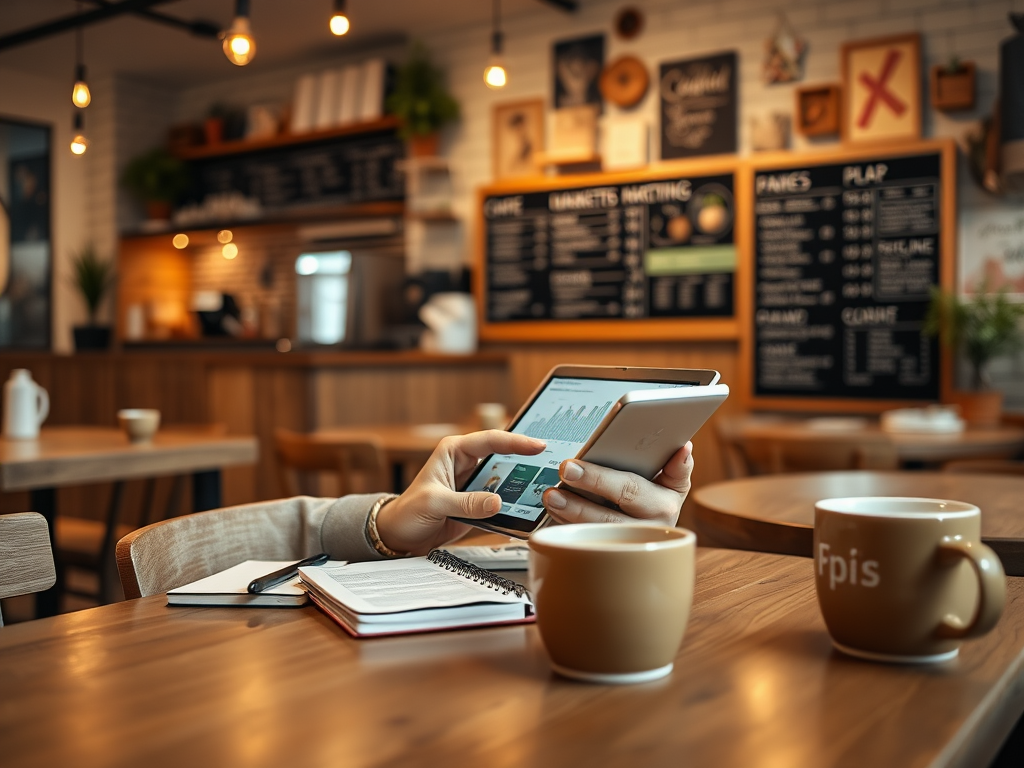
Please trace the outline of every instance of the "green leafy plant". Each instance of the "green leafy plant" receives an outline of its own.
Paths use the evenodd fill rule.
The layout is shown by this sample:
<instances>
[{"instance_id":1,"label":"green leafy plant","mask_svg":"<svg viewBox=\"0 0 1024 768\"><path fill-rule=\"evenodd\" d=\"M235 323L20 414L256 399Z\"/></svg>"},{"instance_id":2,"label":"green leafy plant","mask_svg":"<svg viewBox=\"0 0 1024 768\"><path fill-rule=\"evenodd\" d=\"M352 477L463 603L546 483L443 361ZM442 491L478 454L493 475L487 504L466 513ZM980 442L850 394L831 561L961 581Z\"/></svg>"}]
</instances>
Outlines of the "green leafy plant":
<instances>
[{"instance_id":1,"label":"green leafy plant","mask_svg":"<svg viewBox=\"0 0 1024 768\"><path fill-rule=\"evenodd\" d=\"M72 257L72 264L73 270L72 283L82 296L87 308L91 325L96 325L96 314L104 297L115 281L114 270L112 260L101 260L91 243Z\"/></svg>"},{"instance_id":2,"label":"green leafy plant","mask_svg":"<svg viewBox=\"0 0 1024 768\"><path fill-rule=\"evenodd\" d=\"M122 185L142 202L158 202L174 204L179 200L188 187L189 180L186 165L163 148L157 148L135 158L129 162L122 175Z\"/></svg>"},{"instance_id":3,"label":"green leafy plant","mask_svg":"<svg viewBox=\"0 0 1024 768\"><path fill-rule=\"evenodd\" d=\"M925 322L924 332L929 335L938 336L944 345L963 354L972 366L972 386L976 391L989 387L988 365L994 358L1017 351L1024 341L1019 322L1024 316L1024 304L1014 304L1006 298L1005 291L993 294L987 293L984 284L970 300L964 300L952 293L934 289Z\"/></svg>"},{"instance_id":4,"label":"green leafy plant","mask_svg":"<svg viewBox=\"0 0 1024 768\"><path fill-rule=\"evenodd\" d=\"M403 122L399 132L404 140L416 136L425 136L435 133L446 124L457 119L459 115L459 105L446 89L443 72L431 63L427 49L420 43L414 43L407 61L397 69L394 89L388 97L386 104L387 110L400 118Z\"/></svg>"}]
</instances>

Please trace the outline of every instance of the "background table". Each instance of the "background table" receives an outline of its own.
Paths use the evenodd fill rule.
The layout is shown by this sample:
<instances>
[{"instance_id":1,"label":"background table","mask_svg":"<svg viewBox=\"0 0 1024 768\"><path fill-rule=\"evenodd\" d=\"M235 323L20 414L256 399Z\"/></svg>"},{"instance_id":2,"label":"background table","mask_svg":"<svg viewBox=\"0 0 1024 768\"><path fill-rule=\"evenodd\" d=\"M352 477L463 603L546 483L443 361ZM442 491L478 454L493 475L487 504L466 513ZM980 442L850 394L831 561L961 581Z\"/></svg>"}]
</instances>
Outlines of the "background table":
<instances>
[{"instance_id":1,"label":"background table","mask_svg":"<svg viewBox=\"0 0 1024 768\"><path fill-rule=\"evenodd\" d=\"M193 511L217 508L221 503L220 468L256 462L258 455L258 443L254 437L227 437L199 428L192 429L180 428L159 432L150 443L132 444L120 429L100 427L52 427L41 430L38 440L0 440L0 491L31 491L31 509L42 514L48 521L51 542L55 542L54 522L57 514L56 487L172 475L193 474ZM37 596L37 615L50 616L57 613L61 578L59 571L57 585ZM117 505L119 495L116 491L112 507Z\"/></svg>"},{"instance_id":2,"label":"background table","mask_svg":"<svg viewBox=\"0 0 1024 768\"><path fill-rule=\"evenodd\" d=\"M833 651L817 608L811 563L802 559L736 551L698 550L696 597L687 633L671 677L651 684L619 687L582 684L553 676L535 628L522 626L354 641L317 609L171 608L160 595L8 627L0 632L0 727L5 765L137 766L142 765L388 765L601 766L784 766L794 768L849 766L950 768L987 765L1024 709L1024 580L1009 579L1007 611L991 635L965 644L957 661L938 667L883 665L852 659Z\"/></svg>"},{"instance_id":3,"label":"background table","mask_svg":"<svg viewBox=\"0 0 1024 768\"><path fill-rule=\"evenodd\" d=\"M316 442L327 445L346 444L363 440L376 440L382 447L392 468L394 492L401 492L412 478L426 462L440 441L447 436L464 434L476 428L469 425L450 423L429 424L374 424L327 428L312 432L309 437Z\"/></svg>"},{"instance_id":4,"label":"background table","mask_svg":"<svg viewBox=\"0 0 1024 768\"><path fill-rule=\"evenodd\" d=\"M938 464L948 461L973 458L1012 458L1024 449L1024 429L1012 425L984 429L968 429L961 433L939 434L913 433L888 433L900 461L907 463ZM751 416L737 424L737 437L741 440L751 438L774 440L832 440L845 439L854 444L884 434L876 422L865 420L863 426L837 429L826 429L814 426L823 423L814 419L798 420L779 419Z\"/></svg>"},{"instance_id":5,"label":"background table","mask_svg":"<svg viewBox=\"0 0 1024 768\"><path fill-rule=\"evenodd\" d=\"M693 525L703 544L811 557L815 501L826 498L857 496L910 496L949 499L975 504L982 510L982 539L998 553L1009 576L1024 576L1024 477L926 472L855 472L794 473L744 478L705 486L693 491L687 503Z\"/></svg>"}]
</instances>

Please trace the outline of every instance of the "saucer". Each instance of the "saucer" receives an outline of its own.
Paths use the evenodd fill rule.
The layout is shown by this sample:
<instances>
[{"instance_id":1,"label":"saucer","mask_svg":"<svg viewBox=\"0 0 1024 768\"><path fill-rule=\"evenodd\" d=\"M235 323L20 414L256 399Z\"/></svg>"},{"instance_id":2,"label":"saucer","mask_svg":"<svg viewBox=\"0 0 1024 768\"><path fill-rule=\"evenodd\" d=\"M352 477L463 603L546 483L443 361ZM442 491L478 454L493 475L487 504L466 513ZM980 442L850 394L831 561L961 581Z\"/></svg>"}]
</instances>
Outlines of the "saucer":
<instances>
[{"instance_id":1,"label":"saucer","mask_svg":"<svg viewBox=\"0 0 1024 768\"><path fill-rule=\"evenodd\" d=\"M633 684L650 682L665 677L673 671L673 663L659 668L639 672L625 673L600 673L569 669L553 663L551 665L558 674L569 678L586 682L602 684Z\"/></svg>"},{"instance_id":2,"label":"saucer","mask_svg":"<svg viewBox=\"0 0 1024 768\"><path fill-rule=\"evenodd\" d=\"M832 643L835 648L844 654L870 661L904 664L931 664L949 661L957 657L960 648L954 649L948 652L930 655L905 655L883 654L851 648L843 645L833 640Z\"/></svg>"}]
</instances>

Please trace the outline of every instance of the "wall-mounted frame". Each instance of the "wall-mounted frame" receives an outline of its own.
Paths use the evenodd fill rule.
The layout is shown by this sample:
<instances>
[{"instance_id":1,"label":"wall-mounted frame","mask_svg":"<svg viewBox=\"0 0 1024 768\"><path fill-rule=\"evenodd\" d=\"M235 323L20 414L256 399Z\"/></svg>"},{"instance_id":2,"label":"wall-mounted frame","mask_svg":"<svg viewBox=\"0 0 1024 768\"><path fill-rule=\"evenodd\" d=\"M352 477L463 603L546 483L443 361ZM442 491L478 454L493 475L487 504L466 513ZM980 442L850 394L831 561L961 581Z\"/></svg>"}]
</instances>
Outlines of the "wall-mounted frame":
<instances>
[{"instance_id":1,"label":"wall-mounted frame","mask_svg":"<svg viewBox=\"0 0 1024 768\"><path fill-rule=\"evenodd\" d=\"M505 182L478 189L474 283L483 341L627 341L737 338L737 274L744 269L739 245L750 213L745 206L746 196L737 186L739 161L733 157L660 164L656 169Z\"/></svg>"},{"instance_id":2,"label":"wall-mounted frame","mask_svg":"<svg viewBox=\"0 0 1024 768\"><path fill-rule=\"evenodd\" d=\"M842 139L844 143L890 142L904 140L920 140L922 131L922 112L921 40L918 32L849 42L842 45L840 62L842 79Z\"/></svg>"},{"instance_id":3,"label":"wall-mounted frame","mask_svg":"<svg viewBox=\"0 0 1024 768\"><path fill-rule=\"evenodd\" d=\"M956 148L950 139L797 154L781 153L754 157L744 167L742 187L749 190L753 211L751 225L743 230L742 252L750 254L750 267L739 272L740 378L745 384L742 396L747 407L773 410L874 412L944 399L952 390L952 361L936 341L920 334L932 285L953 289L957 246Z\"/></svg>"},{"instance_id":4,"label":"wall-mounted frame","mask_svg":"<svg viewBox=\"0 0 1024 768\"><path fill-rule=\"evenodd\" d=\"M840 133L841 109L841 88L839 84L828 83L800 87L795 90L795 127L797 132L806 137L836 136Z\"/></svg>"},{"instance_id":5,"label":"wall-mounted frame","mask_svg":"<svg viewBox=\"0 0 1024 768\"><path fill-rule=\"evenodd\" d=\"M539 175L537 158L545 149L545 102L543 97L515 102L496 104L493 109L492 124L492 159L493 179L497 180Z\"/></svg>"}]
</instances>

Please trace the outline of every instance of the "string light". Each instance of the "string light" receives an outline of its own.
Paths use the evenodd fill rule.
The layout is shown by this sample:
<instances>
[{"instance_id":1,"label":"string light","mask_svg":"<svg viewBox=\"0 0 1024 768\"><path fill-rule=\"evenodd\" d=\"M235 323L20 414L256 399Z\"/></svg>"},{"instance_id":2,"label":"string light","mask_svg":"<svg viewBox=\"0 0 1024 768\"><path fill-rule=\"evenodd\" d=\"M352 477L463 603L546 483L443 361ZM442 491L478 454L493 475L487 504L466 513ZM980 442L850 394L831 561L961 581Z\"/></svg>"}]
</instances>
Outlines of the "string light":
<instances>
[{"instance_id":1,"label":"string light","mask_svg":"<svg viewBox=\"0 0 1024 768\"><path fill-rule=\"evenodd\" d=\"M350 22L346 12L346 0L335 0L334 5L334 12L329 23L331 32L337 36L342 36L348 33L350 29Z\"/></svg>"},{"instance_id":2,"label":"string light","mask_svg":"<svg viewBox=\"0 0 1024 768\"><path fill-rule=\"evenodd\" d=\"M89 145L89 141L84 134L82 114L79 112L74 115L74 135L70 145L71 152L76 155L81 155L85 153Z\"/></svg>"},{"instance_id":3,"label":"string light","mask_svg":"<svg viewBox=\"0 0 1024 768\"><path fill-rule=\"evenodd\" d=\"M222 246L222 256L228 260L233 260L238 254L238 247L233 243L228 243Z\"/></svg>"},{"instance_id":4,"label":"string light","mask_svg":"<svg viewBox=\"0 0 1024 768\"><path fill-rule=\"evenodd\" d=\"M183 249L187 247L189 243L189 239L187 235L183 233L179 233L174 236L172 240L172 245L177 249Z\"/></svg>"},{"instance_id":5,"label":"string light","mask_svg":"<svg viewBox=\"0 0 1024 768\"><path fill-rule=\"evenodd\" d=\"M217 238L218 242L222 244L226 244L231 242L233 238L233 234L231 230L226 229L218 231Z\"/></svg>"},{"instance_id":6,"label":"string light","mask_svg":"<svg viewBox=\"0 0 1024 768\"><path fill-rule=\"evenodd\" d=\"M487 66L484 71L484 81L489 88L496 89L503 88L507 82L507 76L502 55L503 45L503 34L500 28L500 0L494 0L493 5L494 12L491 55Z\"/></svg>"},{"instance_id":7,"label":"string light","mask_svg":"<svg viewBox=\"0 0 1024 768\"><path fill-rule=\"evenodd\" d=\"M83 27L79 25L76 29L76 57L75 80L72 93L72 101L75 106L83 109L89 105L91 101L91 93L86 80L86 71L83 59Z\"/></svg>"},{"instance_id":8,"label":"string light","mask_svg":"<svg viewBox=\"0 0 1024 768\"><path fill-rule=\"evenodd\" d=\"M250 5L249 0L236 0L235 16L230 29L222 34L224 52L229 61L238 66L244 66L251 62L256 53L256 43L251 33L250 18Z\"/></svg>"}]
</instances>

